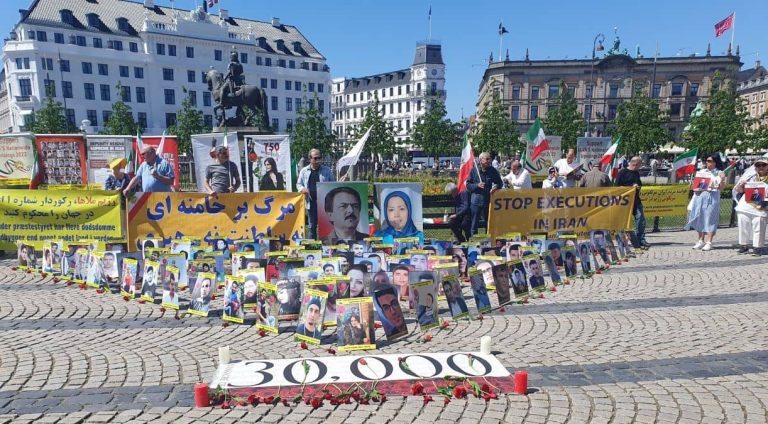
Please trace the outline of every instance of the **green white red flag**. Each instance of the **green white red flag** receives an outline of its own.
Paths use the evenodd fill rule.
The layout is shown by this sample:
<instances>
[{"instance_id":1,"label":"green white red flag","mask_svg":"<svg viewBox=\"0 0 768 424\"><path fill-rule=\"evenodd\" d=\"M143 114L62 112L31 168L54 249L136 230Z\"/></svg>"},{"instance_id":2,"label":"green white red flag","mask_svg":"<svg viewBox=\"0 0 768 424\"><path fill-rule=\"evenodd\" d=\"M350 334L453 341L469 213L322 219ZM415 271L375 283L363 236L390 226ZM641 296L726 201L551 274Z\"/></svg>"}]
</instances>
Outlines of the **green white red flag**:
<instances>
[{"instance_id":1,"label":"green white red flag","mask_svg":"<svg viewBox=\"0 0 768 424\"><path fill-rule=\"evenodd\" d=\"M533 143L534 147L531 156L530 160L533 162L545 151L549 149L549 143L545 135L539 118L536 119L533 125L529 130L527 134L529 140Z\"/></svg>"},{"instance_id":2,"label":"green white red flag","mask_svg":"<svg viewBox=\"0 0 768 424\"><path fill-rule=\"evenodd\" d=\"M672 167L675 172L676 178L681 178L685 176L685 175L694 174L696 170L696 164L698 153L698 148L696 148L685 152L677 156L674 161Z\"/></svg>"}]
</instances>

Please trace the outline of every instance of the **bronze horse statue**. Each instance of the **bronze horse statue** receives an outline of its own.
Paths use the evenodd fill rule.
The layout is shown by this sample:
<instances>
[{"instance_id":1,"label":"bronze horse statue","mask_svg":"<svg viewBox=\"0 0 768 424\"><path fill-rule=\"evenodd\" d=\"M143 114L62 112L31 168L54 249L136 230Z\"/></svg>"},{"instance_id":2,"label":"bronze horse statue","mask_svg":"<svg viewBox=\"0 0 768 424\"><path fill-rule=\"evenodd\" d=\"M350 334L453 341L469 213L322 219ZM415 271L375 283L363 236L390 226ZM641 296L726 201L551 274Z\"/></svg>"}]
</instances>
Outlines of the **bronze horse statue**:
<instances>
[{"instance_id":1,"label":"bronze horse statue","mask_svg":"<svg viewBox=\"0 0 768 424\"><path fill-rule=\"evenodd\" d=\"M245 84L235 88L234 93L230 92L232 85L225 80L222 73L212 68L206 74L206 82L215 102L214 113L219 127L224 126L238 127L247 126L254 126L265 130L269 130L268 98L264 90L255 86ZM227 118L225 110L236 107L235 117ZM251 122L254 116L258 117L262 118L255 123Z\"/></svg>"}]
</instances>

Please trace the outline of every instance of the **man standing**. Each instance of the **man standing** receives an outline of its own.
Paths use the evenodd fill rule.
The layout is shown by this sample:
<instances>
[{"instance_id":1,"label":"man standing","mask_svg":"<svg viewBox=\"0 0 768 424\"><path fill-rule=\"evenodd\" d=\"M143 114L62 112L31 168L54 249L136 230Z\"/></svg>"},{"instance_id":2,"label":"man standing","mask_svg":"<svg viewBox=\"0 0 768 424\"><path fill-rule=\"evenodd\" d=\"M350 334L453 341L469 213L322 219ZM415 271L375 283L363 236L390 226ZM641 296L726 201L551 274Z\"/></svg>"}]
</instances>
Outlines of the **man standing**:
<instances>
[{"instance_id":1,"label":"man standing","mask_svg":"<svg viewBox=\"0 0 768 424\"><path fill-rule=\"evenodd\" d=\"M351 188L347 187L337 187L330 191L326 196L324 202L324 209L333 228L333 230L323 238L324 244L335 245L340 241L349 240L359 241L368 237L368 234L358 231L358 225L360 220L361 206L361 201L359 193Z\"/></svg>"},{"instance_id":2,"label":"man standing","mask_svg":"<svg viewBox=\"0 0 768 424\"><path fill-rule=\"evenodd\" d=\"M559 176L563 177L563 183L566 188L574 187L577 180L580 177L579 172L579 165L575 161L576 156L574 149L569 149L565 157L555 162L553 166L557 168Z\"/></svg>"},{"instance_id":3,"label":"man standing","mask_svg":"<svg viewBox=\"0 0 768 424\"><path fill-rule=\"evenodd\" d=\"M635 156L629 162L627 168L620 170L615 182L616 186L635 187L635 200L633 212L636 225L636 235L637 239L633 241L634 247L650 247L650 244L646 241L645 234L645 225L646 225L643 208L640 197L640 192L642 184L639 172L639 168L642 160L639 156Z\"/></svg>"},{"instance_id":4,"label":"man standing","mask_svg":"<svg viewBox=\"0 0 768 424\"><path fill-rule=\"evenodd\" d=\"M136 184L141 180L142 192L171 192L175 177L173 169L169 162L161 158L156 152L155 147L150 146L146 146L141 150L141 155L144 161L140 166L136 174L122 193L127 196Z\"/></svg>"},{"instance_id":5,"label":"man standing","mask_svg":"<svg viewBox=\"0 0 768 424\"><path fill-rule=\"evenodd\" d=\"M484 152L479 155L479 167L476 167L474 172L471 172L466 184L467 189L471 194L470 202L471 206L471 224L470 235L476 234L480 220L485 221L487 231L487 217L491 194L500 188L503 184L499 173L497 169L491 166L491 157L488 152Z\"/></svg>"},{"instance_id":6,"label":"man standing","mask_svg":"<svg viewBox=\"0 0 768 424\"><path fill-rule=\"evenodd\" d=\"M305 202L308 218L309 234L309 238L313 239L317 239L317 182L331 182L335 181L332 171L329 167L321 163L322 157L319 149L312 149L309 153L310 164L300 170L297 180L297 188L299 192L305 195Z\"/></svg>"},{"instance_id":7,"label":"man standing","mask_svg":"<svg viewBox=\"0 0 768 424\"><path fill-rule=\"evenodd\" d=\"M445 188L445 191L452 196L454 203L454 213L448 217L448 223L458 243L462 243L469 240L471 236L470 229L471 222L470 205L470 195L467 189L459 193L457 186L453 183L448 183Z\"/></svg>"},{"instance_id":8,"label":"man standing","mask_svg":"<svg viewBox=\"0 0 768 424\"><path fill-rule=\"evenodd\" d=\"M530 175L528 171L524 169L522 165L519 160L514 160L511 166L511 170L509 174L503 178L513 189L531 189L532 185Z\"/></svg>"},{"instance_id":9,"label":"man standing","mask_svg":"<svg viewBox=\"0 0 768 424\"><path fill-rule=\"evenodd\" d=\"M582 176L578 183L578 187L589 187L593 188L602 187L607 187L611 185L608 175L601 171L598 163L591 161L589 163L590 170Z\"/></svg>"},{"instance_id":10,"label":"man standing","mask_svg":"<svg viewBox=\"0 0 768 424\"><path fill-rule=\"evenodd\" d=\"M208 166L206 170L206 177L204 185L209 195L213 195L219 193L232 193L237 191L241 183L237 166L229 160L229 154L227 148L223 146L218 146L213 149L217 162Z\"/></svg>"}]
</instances>

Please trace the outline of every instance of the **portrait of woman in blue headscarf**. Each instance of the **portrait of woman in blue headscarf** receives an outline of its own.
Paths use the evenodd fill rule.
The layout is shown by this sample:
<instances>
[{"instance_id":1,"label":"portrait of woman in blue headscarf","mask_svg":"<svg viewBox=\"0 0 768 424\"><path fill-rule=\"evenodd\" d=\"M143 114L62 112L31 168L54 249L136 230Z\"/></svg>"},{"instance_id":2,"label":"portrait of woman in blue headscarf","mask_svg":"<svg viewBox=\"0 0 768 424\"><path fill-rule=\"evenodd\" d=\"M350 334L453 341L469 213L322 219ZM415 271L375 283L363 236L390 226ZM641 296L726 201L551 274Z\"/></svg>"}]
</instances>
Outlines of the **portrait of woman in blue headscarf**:
<instances>
[{"instance_id":1,"label":"portrait of woman in blue headscarf","mask_svg":"<svg viewBox=\"0 0 768 424\"><path fill-rule=\"evenodd\" d=\"M395 239L409 237L419 237L419 244L423 244L423 232L418 229L413 221L413 213L411 199L405 192L397 190L388 194L383 202L381 211L384 216L384 226L375 232L375 236L383 238L383 244L393 244Z\"/></svg>"}]
</instances>

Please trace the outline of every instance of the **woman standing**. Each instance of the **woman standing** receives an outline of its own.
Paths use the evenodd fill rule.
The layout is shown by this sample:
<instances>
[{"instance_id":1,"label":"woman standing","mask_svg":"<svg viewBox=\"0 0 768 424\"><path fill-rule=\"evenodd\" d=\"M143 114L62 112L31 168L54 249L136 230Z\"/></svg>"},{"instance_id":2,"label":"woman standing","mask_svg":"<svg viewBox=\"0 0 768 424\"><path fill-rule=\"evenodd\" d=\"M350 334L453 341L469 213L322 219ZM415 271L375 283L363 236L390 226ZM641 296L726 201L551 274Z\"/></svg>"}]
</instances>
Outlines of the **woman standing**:
<instances>
[{"instance_id":1,"label":"woman standing","mask_svg":"<svg viewBox=\"0 0 768 424\"><path fill-rule=\"evenodd\" d=\"M285 190L285 185L283 175L278 170L274 158L269 157L264 160L265 172L260 181L259 188L260 191L277 190Z\"/></svg>"},{"instance_id":2,"label":"woman standing","mask_svg":"<svg viewBox=\"0 0 768 424\"><path fill-rule=\"evenodd\" d=\"M768 159L761 157L754 162L755 173L746 173L735 186L734 190L738 198L738 202L735 208L738 216L738 223L739 233L738 242L740 246L738 253L747 253L749 249L748 244L751 238L753 246L753 256L759 256L763 253L768 215L767 205L765 201L765 193L768 186Z\"/></svg>"},{"instance_id":3,"label":"woman standing","mask_svg":"<svg viewBox=\"0 0 768 424\"><path fill-rule=\"evenodd\" d=\"M708 155L706 159L706 169L697 172L695 181L702 181L698 185L693 187L693 196L687 222L685 229L695 229L698 233L698 240L692 248L710 252L712 248L712 242L719 224L720 212L720 193L725 175L721 170L722 164L718 155Z\"/></svg>"}]
</instances>

